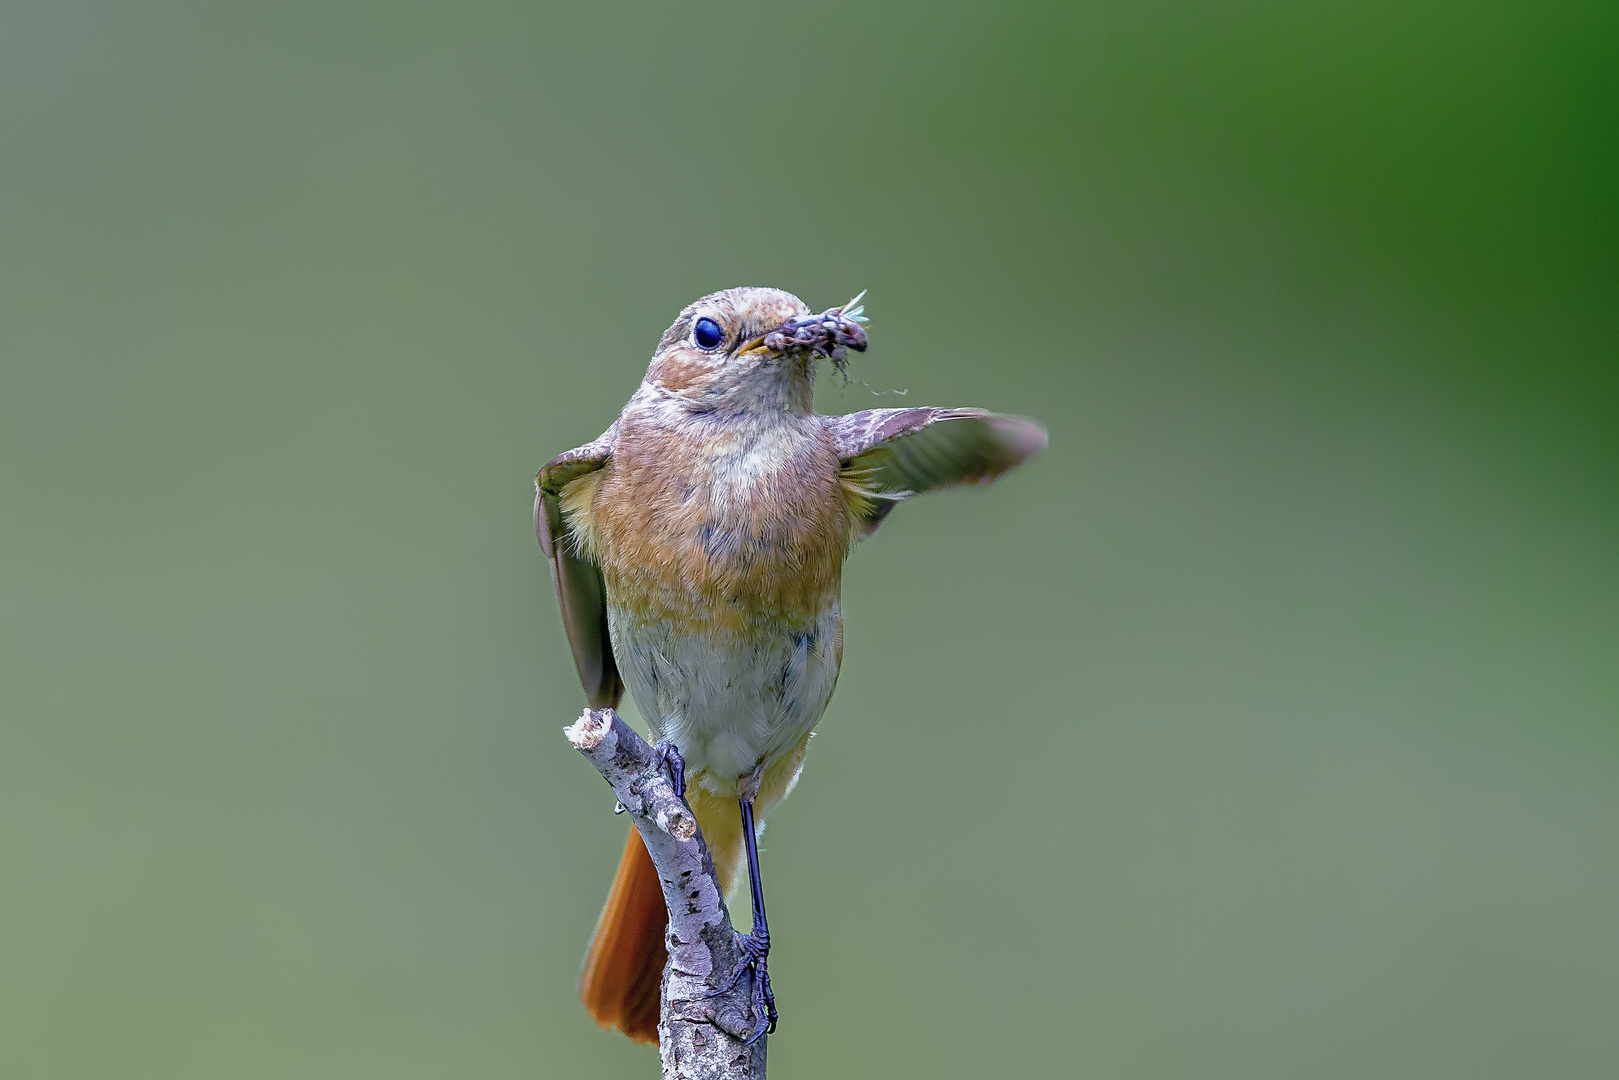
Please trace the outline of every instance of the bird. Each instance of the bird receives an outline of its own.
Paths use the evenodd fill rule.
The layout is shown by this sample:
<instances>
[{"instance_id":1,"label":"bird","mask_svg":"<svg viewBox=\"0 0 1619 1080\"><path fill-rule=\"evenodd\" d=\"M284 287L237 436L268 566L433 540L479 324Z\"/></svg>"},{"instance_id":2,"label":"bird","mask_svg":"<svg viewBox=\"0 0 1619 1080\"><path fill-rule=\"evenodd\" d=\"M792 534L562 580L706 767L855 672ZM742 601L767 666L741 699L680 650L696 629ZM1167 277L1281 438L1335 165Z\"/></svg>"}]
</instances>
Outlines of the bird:
<instances>
[{"instance_id":1,"label":"bird","mask_svg":"<svg viewBox=\"0 0 1619 1080\"><path fill-rule=\"evenodd\" d=\"M848 350L865 351L868 343L862 297L816 314L798 297L775 288L747 287L714 292L685 307L660 339L642 382L601 437L549 460L536 477L535 532L549 564L566 634L590 708L616 708L628 687L707 842L721 889L729 893L747 868L753 929L738 938L743 959L722 988L751 977L752 1041L775 1029L778 1017L768 971L769 935L756 845L766 815L798 783L811 733L829 704L842 660L841 570L854 542L870 537L899 503L935 489L992 481L1045 447L1046 429L1031 419L966 408L887 408L830 417L813 412L815 369L824 358L846 373ZM656 1043L667 914L658 876L637 831L632 827L580 975L579 995L593 1019L638 1041Z\"/></svg>"}]
</instances>

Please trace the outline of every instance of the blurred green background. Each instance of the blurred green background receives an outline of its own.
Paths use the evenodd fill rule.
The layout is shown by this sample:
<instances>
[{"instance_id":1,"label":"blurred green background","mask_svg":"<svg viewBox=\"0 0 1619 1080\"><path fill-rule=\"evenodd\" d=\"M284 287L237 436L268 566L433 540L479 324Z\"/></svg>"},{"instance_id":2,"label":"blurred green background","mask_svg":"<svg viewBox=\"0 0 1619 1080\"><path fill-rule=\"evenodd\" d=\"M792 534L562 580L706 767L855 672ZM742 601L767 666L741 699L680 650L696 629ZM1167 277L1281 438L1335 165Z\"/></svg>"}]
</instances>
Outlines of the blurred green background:
<instances>
[{"instance_id":1,"label":"blurred green background","mask_svg":"<svg viewBox=\"0 0 1619 1080\"><path fill-rule=\"evenodd\" d=\"M705 5L46 3L0 5L0 1075L10 1078L651 1077L655 1055L594 1027L573 998L576 971L623 841L607 788L560 736L582 704L528 513L536 467L610 422L678 308L721 286L777 284L820 309L868 287L873 343L849 386L823 380L823 409L965 403L1041 417L1051 450L1003 484L908 505L848 566L846 668L800 787L772 819L765 862L783 1026L770 1045L773 1077L1612 1077L1619 1062L1619 412L1615 391L1615 7L1446 3Z\"/></svg>"}]
</instances>

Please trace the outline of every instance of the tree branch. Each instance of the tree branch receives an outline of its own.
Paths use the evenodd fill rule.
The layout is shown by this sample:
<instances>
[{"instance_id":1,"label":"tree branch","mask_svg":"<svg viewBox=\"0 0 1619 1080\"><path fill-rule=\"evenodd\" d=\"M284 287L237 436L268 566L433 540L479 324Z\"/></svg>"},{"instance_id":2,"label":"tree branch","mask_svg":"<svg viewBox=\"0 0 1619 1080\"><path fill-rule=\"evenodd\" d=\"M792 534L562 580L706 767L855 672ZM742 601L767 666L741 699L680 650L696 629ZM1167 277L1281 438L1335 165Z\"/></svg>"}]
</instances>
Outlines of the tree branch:
<instances>
[{"instance_id":1,"label":"tree branch","mask_svg":"<svg viewBox=\"0 0 1619 1080\"><path fill-rule=\"evenodd\" d=\"M669 958L663 974L660 1002L659 1045L664 1080L764 1080L766 1071L765 1037L748 1046L745 1041L754 1026L753 978L743 977L728 991L709 997L743 959L709 852L690 810L676 794L646 741L611 709L587 711L564 733L605 778L642 836L660 879L670 917L666 938Z\"/></svg>"}]
</instances>

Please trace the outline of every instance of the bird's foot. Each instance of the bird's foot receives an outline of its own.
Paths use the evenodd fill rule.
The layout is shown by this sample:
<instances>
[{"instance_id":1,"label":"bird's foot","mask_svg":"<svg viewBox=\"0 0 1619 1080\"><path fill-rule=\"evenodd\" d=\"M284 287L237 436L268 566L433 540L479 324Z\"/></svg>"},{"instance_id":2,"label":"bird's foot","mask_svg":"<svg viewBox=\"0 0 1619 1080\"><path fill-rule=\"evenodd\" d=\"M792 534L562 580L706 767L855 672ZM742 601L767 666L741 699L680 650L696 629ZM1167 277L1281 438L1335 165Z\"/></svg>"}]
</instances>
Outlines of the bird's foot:
<instances>
[{"instance_id":1,"label":"bird's foot","mask_svg":"<svg viewBox=\"0 0 1619 1080\"><path fill-rule=\"evenodd\" d=\"M666 773L677 797L683 800L686 794L685 771L685 762L676 745L671 740L661 740L653 748L652 762L654 767Z\"/></svg>"},{"instance_id":2,"label":"bird's foot","mask_svg":"<svg viewBox=\"0 0 1619 1080\"><path fill-rule=\"evenodd\" d=\"M767 962L770 945L768 929L756 926L752 932L737 938L743 957L725 984L704 996L716 997L729 993L747 972L751 978L751 1001L755 1025L746 1041L749 1046L768 1033L775 1033L778 1017L768 971Z\"/></svg>"}]
</instances>

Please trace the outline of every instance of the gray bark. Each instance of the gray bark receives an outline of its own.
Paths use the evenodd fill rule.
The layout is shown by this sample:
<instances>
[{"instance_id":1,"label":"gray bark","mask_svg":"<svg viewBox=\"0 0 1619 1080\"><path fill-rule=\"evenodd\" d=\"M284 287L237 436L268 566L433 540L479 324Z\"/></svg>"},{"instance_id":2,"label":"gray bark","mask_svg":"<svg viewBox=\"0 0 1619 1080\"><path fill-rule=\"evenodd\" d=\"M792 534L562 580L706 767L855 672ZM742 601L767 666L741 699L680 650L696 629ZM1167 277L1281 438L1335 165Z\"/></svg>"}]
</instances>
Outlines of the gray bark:
<instances>
[{"instance_id":1,"label":"gray bark","mask_svg":"<svg viewBox=\"0 0 1619 1080\"><path fill-rule=\"evenodd\" d=\"M646 741L611 709L588 710L564 733L608 782L641 835L659 875L670 916L666 937L669 959L663 974L659 1029L659 1048L664 1080L765 1080L767 1035L748 1045L745 1041L754 1026L753 978L745 974L730 991L710 997L743 959L710 855L690 810L676 794Z\"/></svg>"}]
</instances>

